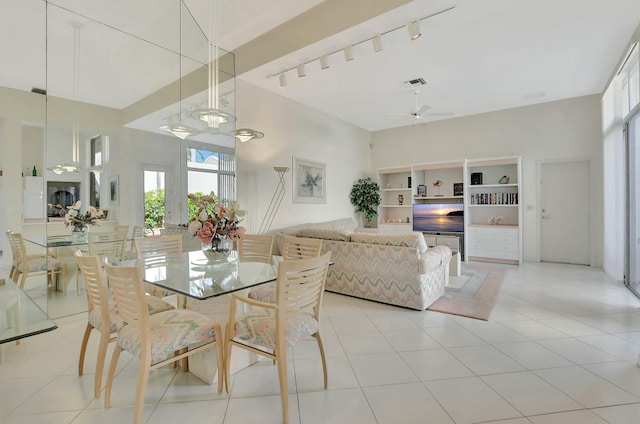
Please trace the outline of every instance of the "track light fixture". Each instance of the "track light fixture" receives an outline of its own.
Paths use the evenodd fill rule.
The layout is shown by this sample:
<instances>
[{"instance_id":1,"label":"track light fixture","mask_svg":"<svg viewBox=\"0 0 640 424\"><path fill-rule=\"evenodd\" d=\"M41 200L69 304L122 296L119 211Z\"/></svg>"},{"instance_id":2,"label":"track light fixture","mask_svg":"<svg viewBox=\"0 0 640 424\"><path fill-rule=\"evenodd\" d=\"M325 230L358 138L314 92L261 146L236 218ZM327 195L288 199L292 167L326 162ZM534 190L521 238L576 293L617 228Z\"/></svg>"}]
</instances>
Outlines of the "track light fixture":
<instances>
[{"instance_id":1,"label":"track light fixture","mask_svg":"<svg viewBox=\"0 0 640 424\"><path fill-rule=\"evenodd\" d=\"M382 39L380 34L378 34L372 39L374 52L379 52L383 50Z\"/></svg>"},{"instance_id":2,"label":"track light fixture","mask_svg":"<svg viewBox=\"0 0 640 424\"><path fill-rule=\"evenodd\" d=\"M267 76L266 78L279 77L280 87L287 87L287 82L285 73L296 68L299 77L305 76L306 72L304 66L317 60L320 62L321 69L325 69L329 68L329 56L339 52L343 51L345 61L349 61L354 60L354 56L353 47L371 41L374 52L379 52L383 50L382 36L406 27L412 40L421 37L420 22L425 20L455 9L455 5L431 14L413 21L408 24L402 26L396 27L363 40L349 45L342 49L336 50L322 55L316 59L310 60L298 65Z\"/></svg>"},{"instance_id":3,"label":"track light fixture","mask_svg":"<svg viewBox=\"0 0 640 424\"><path fill-rule=\"evenodd\" d=\"M354 60L353 46L352 48L351 44L344 49L344 55L345 61L349 61Z\"/></svg>"},{"instance_id":4,"label":"track light fixture","mask_svg":"<svg viewBox=\"0 0 640 424\"><path fill-rule=\"evenodd\" d=\"M419 21L413 21L407 25L407 27L411 40L415 40L421 36L420 25Z\"/></svg>"}]
</instances>

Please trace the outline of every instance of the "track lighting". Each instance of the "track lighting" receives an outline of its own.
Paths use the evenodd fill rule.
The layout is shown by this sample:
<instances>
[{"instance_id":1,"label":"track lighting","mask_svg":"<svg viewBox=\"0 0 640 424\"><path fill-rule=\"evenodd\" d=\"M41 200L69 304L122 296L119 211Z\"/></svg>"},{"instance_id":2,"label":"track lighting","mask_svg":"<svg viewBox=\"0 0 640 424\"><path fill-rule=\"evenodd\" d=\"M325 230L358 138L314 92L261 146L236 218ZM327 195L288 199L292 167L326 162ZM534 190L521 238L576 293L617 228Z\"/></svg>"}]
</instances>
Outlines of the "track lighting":
<instances>
[{"instance_id":1,"label":"track lighting","mask_svg":"<svg viewBox=\"0 0 640 424\"><path fill-rule=\"evenodd\" d=\"M297 73L298 77L305 77L306 75L306 73L305 64L301 64L297 66Z\"/></svg>"},{"instance_id":2,"label":"track lighting","mask_svg":"<svg viewBox=\"0 0 640 424\"><path fill-rule=\"evenodd\" d=\"M415 40L421 36L420 28L420 24L419 21L413 21L407 25L407 27L411 40Z\"/></svg>"},{"instance_id":3,"label":"track lighting","mask_svg":"<svg viewBox=\"0 0 640 424\"><path fill-rule=\"evenodd\" d=\"M320 57L320 65L321 69L325 69L329 68L328 57L328 56L329 55L325 54Z\"/></svg>"},{"instance_id":4,"label":"track lighting","mask_svg":"<svg viewBox=\"0 0 640 424\"><path fill-rule=\"evenodd\" d=\"M375 53L379 52L383 50L381 35L377 35L372 39L373 43L373 47Z\"/></svg>"},{"instance_id":5,"label":"track lighting","mask_svg":"<svg viewBox=\"0 0 640 424\"><path fill-rule=\"evenodd\" d=\"M344 49L344 55L345 61L349 61L354 60L353 47L350 45Z\"/></svg>"},{"instance_id":6,"label":"track lighting","mask_svg":"<svg viewBox=\"0 0 640 424\"><path fill-rule=\"evenodd\" d=\"M279 77L279 83L280 87L286 87L287 85L287 79L285 74L283 73L281 73Z\"/></svg>"}]
</instances>

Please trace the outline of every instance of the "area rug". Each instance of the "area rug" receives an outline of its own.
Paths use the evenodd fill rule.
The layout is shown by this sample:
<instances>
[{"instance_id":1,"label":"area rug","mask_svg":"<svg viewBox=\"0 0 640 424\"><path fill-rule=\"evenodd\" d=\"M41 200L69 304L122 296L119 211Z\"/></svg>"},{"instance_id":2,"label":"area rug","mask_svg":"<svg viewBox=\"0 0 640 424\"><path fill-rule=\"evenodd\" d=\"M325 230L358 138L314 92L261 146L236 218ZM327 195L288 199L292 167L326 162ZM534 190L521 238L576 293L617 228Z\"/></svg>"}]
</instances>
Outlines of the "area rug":
<instances>
[{"instance_id":1,"label":"area rug","mask_svg":"<svg viewBox=\"0 0 640 424\"><path fill-rule=\"evenodd\" d=\"M450 277L449 285L445 289L445 295L431 305L428 310L488 321L499 294L505 275L505 269L475 264L463 264L460 277Z\"/></svg>"}]
</instances>

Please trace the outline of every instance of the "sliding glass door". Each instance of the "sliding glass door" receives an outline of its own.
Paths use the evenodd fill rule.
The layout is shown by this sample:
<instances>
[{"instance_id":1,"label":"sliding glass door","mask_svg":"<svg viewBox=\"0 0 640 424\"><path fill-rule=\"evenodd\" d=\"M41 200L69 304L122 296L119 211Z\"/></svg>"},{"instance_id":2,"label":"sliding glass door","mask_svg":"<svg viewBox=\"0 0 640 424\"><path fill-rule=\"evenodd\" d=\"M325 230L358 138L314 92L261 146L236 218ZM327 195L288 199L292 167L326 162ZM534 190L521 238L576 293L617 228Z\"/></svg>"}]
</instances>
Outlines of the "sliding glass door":
<instances>
[{"instance_id":1,"label":"sliding glass door","mask_svg":"<svg viewBox=\"0 0 640 424\"><path fill-rule=\"evenodd\" d=\"M626 128L627 156L627 185L628 189L627 198L627 227L625 284L640 297L640 112L637 112L628 122Z\"/></svg>"}]
</instances>

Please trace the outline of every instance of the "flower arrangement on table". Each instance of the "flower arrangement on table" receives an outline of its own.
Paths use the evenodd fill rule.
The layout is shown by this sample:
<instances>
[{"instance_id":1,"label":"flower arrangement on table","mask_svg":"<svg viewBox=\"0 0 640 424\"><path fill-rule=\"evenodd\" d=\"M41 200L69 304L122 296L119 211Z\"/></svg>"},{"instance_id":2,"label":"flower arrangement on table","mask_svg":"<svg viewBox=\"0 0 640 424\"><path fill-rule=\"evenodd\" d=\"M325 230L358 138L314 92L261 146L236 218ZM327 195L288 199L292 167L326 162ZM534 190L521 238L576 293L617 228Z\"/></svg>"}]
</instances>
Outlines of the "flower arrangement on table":
<instances>
[{"instance_id":1,"label":"flower arrangement on table","mask_svg":"<svg viewBox=\"0 0 640 424\"><path fill-rule=\"evenodd\" d=\"M237 202L231 202L225 206L217 201L217 196L212 192L208 195L202 195L199 193L188 195L190 205L188 231L193 236L198 236L202 243L205 254L212 252L217 252L228 253L231 249L231 242L237 240L245 233L246 229L239 224L247 212L240 209Z\"/></svg>"},{"instance_id":2,"label":"flower arrangement on table","mask_svg":"<svg viewBox=\"0 0 640 424\"><path fill-rule=\"evenodd\" d=\"M77 201L76 203L68 207L64 216L64 223L66 227L72 227L72 232L85 232L87 227L90 225L100 225L100 222L104 215L102 211L94 207L89 207L86 213L82 214L80 213L81 205L81 201Z\"/></svg>"}]
</instances>

